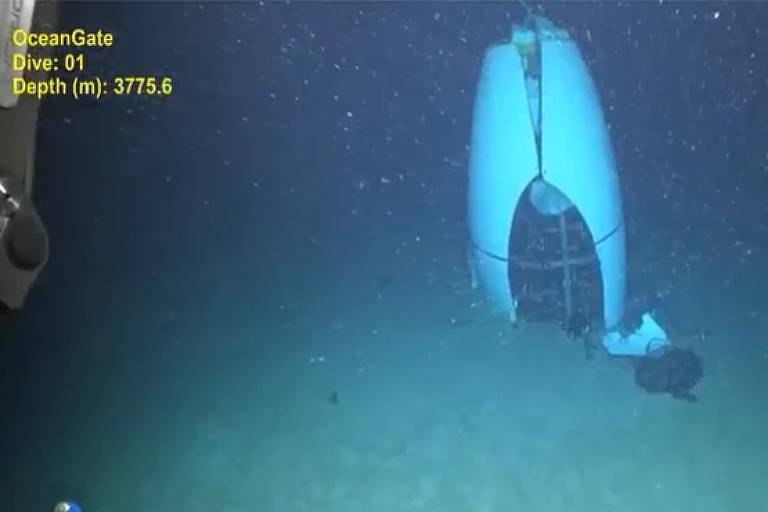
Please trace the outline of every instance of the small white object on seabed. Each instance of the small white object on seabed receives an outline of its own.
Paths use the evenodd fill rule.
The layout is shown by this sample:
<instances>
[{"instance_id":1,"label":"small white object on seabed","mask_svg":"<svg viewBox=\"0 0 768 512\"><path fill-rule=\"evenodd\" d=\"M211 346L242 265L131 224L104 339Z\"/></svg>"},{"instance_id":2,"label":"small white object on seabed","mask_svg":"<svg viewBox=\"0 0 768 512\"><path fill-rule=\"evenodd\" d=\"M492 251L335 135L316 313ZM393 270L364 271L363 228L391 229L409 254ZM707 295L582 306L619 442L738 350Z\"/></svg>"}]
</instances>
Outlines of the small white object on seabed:
<instances>
[{"instance_id":1,"label":"small white object on seabed","mask_svg":"<svg viewBox=\"0 0 768 512\"><path fill-rule=\"evenodd\" d=\"M612 355L619 356L644 356L669 345L666 333L662 328L648 312L642 315L642 322L639 328L634 332L625 337L616 331L611 331L604 336L602 342L607 351Z\"/></svg>"}]
</instances>

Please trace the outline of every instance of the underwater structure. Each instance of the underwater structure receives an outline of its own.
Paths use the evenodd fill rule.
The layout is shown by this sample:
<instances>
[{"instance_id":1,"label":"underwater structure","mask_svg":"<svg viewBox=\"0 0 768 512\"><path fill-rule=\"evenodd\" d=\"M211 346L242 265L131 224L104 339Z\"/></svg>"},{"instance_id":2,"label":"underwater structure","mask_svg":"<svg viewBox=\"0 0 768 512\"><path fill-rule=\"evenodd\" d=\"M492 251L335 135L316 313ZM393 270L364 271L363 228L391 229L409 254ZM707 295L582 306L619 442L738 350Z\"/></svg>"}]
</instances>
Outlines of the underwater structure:
<instances>
[{"instance_id":1,"label":"underwater structure","mask_svg":"<svg viewBox=\"0 0 768 512\"><path fill-rule=\"evenodd\" d=\"M618 355L643 355L668 343L665 332L648 313L642 315L633 333L618 329L625 315L626 287L625 230L616 164L596 89L578 47L567 31L541 16L530 16L524 23L512 27L510 40L491 46L485 54L474 103L468 190L469 263L473 284L481 287L496 309L508 313L511 319L557 321L568 329L579 329L592 324L603 333L602 343L610 353Z\"/></svg>"}]
</instances>

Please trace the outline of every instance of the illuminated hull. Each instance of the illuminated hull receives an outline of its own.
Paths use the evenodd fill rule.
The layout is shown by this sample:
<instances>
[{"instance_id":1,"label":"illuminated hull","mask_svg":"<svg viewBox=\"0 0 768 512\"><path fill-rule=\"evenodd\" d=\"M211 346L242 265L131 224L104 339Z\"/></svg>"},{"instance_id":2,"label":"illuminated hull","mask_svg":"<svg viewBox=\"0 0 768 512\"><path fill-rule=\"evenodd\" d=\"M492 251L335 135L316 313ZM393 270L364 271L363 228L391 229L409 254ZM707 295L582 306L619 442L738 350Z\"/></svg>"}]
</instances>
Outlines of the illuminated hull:
<instances>
[{"instance_id":1,"label":"illuminated hull","mask_svg":"<svg viewBox=\"0 0 768 512\"><path fill-rule=\"evenodd\" d=\"M592 240L601 282L602 320L607 331L614 328L624 316L626 282L624 225L615 163L599 100L587 68L576 45L569 35L541 17L528 27L515 27L510 41L491 47L486 53L475 99L469 174L468 212L471 241L469 258L473 276L497 309L516 318L518 301L513 290L517 277L510 265L510 234L518 205L528 195L540 211L556 216L566 208L578 210ZM531 77L531 68L536 68L536 75Z\"/></svg>"}]
</instances>

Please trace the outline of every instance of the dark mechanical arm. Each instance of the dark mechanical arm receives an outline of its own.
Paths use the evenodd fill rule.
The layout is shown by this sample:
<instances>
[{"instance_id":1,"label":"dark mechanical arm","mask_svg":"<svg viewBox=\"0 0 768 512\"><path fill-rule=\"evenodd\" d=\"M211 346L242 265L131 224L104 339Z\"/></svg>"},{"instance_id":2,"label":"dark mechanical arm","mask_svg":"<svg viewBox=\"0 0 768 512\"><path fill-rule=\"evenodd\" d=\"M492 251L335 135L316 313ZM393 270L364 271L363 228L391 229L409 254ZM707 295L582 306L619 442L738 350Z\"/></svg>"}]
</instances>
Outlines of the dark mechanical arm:
<instances>
[{"instance_id":1,"label":"dark mechanical arm","mask_svg":"<svg viewBox=\"0 0 768 512\"><path fill-rule=\"evenodd\" d=\"M31 200L33 188L36 127L40 102L34 97L16 97L11 94L11 79L21 75L11 69L12 54L25 50L12 46L10 36L13 30L19 28L44 32L52 29L56 16L56 4L38 2L36 6L34 0L8 0L0 2L0 45L2 52L0 59L0 309L9 310L21 308L28 292L48 260L49 247L47 232Z\"/></svg>"}]
</instances>

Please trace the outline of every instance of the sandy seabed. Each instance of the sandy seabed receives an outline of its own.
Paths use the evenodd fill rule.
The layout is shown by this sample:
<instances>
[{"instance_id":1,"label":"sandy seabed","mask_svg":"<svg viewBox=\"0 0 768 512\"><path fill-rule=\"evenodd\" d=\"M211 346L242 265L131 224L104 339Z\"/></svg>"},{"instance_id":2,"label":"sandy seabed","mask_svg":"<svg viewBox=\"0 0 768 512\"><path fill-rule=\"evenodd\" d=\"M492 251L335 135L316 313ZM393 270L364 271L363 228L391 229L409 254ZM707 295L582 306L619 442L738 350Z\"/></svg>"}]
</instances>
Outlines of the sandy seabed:
<instances>
[{"instance_id":1,"label":"sandy seabed","mask_svg":"<svg viewBox=\"0 0 768 512\"><path fill-rule=\"evenodd\" d=\"M583 349L550 324L524 324L515 330L503 319L489 316L482 306L470 308L473 296L455 293L448 283L381 282L362 292L354 270L329 293L322 287L264 312L262 316L215 328L216 344L211 344L211 329L197 327L177 336L161 351L120 356L122 370L92 375L91 395L72 417L64 415L49 431L48 448L16 472L12 483L21 503L33 503L34 481L62 481L81 495L86 512L172 511L263 512L500 512L526 510L540 512L679 512L754 512L762 507L764 478L768 473L768 408L760 407L760 390L768 389L768 362L757 341L760 331L746 332L741 352L734 351L718 325L709 325L712 334L694 347L705 361L705 375L696 404L645 394L634 385L630 365L601 354L587 361ZM116 357L104 343L100 360Z\"/></svg>"}]
</instances>

